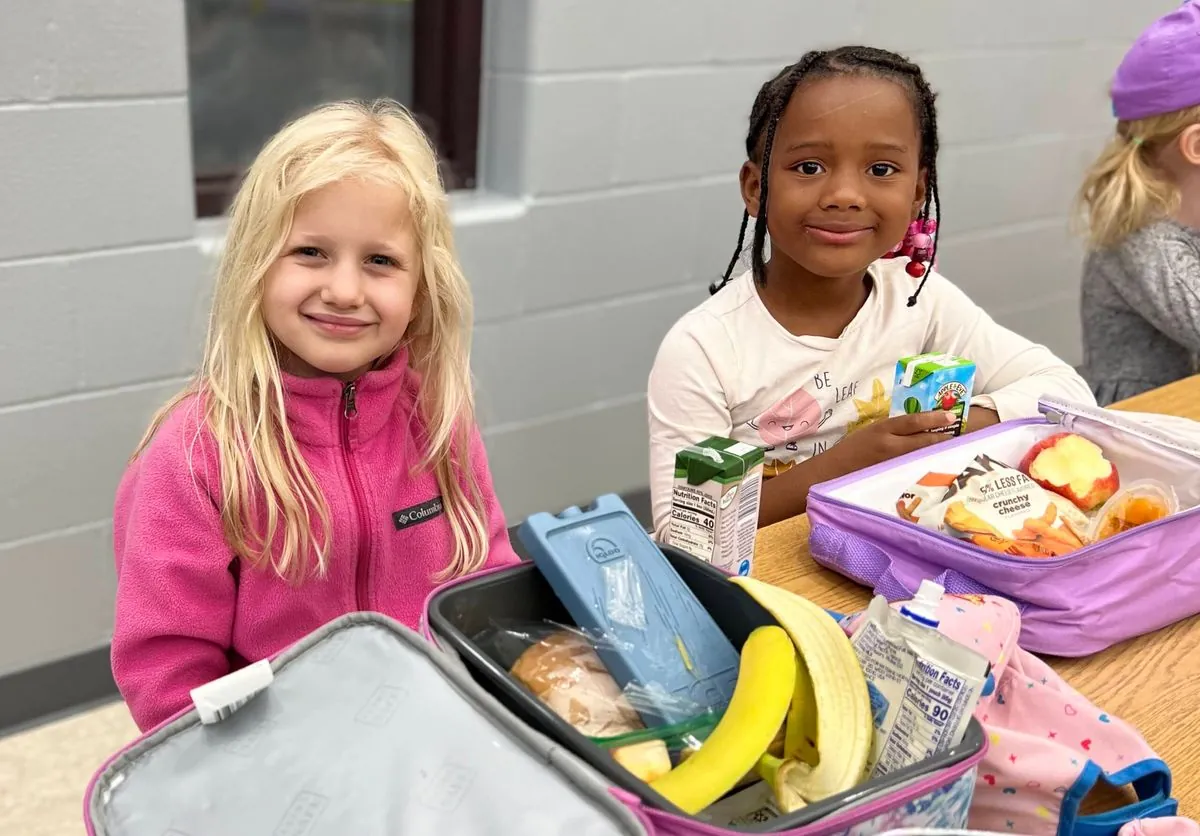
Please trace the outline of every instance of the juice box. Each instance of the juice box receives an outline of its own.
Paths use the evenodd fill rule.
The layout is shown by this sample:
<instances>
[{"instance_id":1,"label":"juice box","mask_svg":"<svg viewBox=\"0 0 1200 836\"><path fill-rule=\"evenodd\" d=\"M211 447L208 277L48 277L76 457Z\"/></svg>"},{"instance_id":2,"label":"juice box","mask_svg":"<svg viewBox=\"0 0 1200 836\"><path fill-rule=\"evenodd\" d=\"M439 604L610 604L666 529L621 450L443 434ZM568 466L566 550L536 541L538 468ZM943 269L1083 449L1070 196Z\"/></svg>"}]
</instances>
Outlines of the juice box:
<instances>
[{"instance_id":1,"label":"juice box","mask_svg":"<svg viewBox=\"0 0 1200 836\"><path fill-rule=\"evenodd\" d=\"M941 431L959 436L967 419L976 370L975 364L968 360L941 353L928 353L911 357L901 358L897 363L895 384L892 395L891 416L938 410L950 411L958 415L958 421Z\"/></svg>"},{"instance_id":2,"label":"juice box","mask_svg":"<svg viewBox=\"0 0 1200 836\"><path fill-rule=\"evenodd\" d=\"M682 449L676 454L671 515L667 536L668 543L731 574L749 575L752 565L765 452L763 448L721 437L711 437L699 444Z\"/></svg>"}]
</instances>

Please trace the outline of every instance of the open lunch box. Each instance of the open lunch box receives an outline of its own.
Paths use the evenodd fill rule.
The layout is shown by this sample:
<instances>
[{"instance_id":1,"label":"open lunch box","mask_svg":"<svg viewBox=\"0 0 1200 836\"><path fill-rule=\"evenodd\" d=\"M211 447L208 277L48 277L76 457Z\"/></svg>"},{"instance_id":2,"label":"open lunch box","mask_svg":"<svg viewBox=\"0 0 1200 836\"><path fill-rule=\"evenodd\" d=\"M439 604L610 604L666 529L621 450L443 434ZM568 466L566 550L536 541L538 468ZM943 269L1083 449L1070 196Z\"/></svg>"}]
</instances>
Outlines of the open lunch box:
<instances>
[{"instance_id":1,"label":"open lunch box","mask_svg":"<svg viewBox=\"0 0 1200 836\"><path fill-rule=\"evenodd\" d=\"M98 770L84 796L84 820L92 836L187 836L204 833L306 836L412 834L511 834L555 836L712 836L740 832L770 832L809 836L881 832L898 827L965 828L978 770L988 745L982 726L972 716L963 739L949 750L788 814L721 822L685 815L544 705L475 639L496 620L573 622L538 564L521 563L450 582L431 594L421 635L377 613L352 613L336 619L255 668L256 680L239 678L248 668L210 683L221 696L206 718L196 707L182 711L114 755ZM766 610L718 569L667 547L660 567L676 574L737 652L756 628L776 623ZM661 590L642 588L658 604Z\"/></svg>"},{"instance_id":2,"label":"open lunch box","mask_svg":"<svg viewBox=\"0 0 1200 836\"><path fill-rule=\"evenodd\" d=\"M847 818L846 824L859 824L881 811L891 811L909 804L935 806L930 797L957 787L961 793L974 781L975 767L988 748L982 726L972 717L963 741L947 752L885 776L866 781L851 790L810 805L797 812L776 818L719 827L705 824L705 813L690 817L616 763L609 754L563 720L509 673L506 660L486 641L479 641L495 623L549 621L570 626L572 619L537 566L527 563L448 584L430 597L425 634L464 663L475 680L525 723L570 750L619 790L636 797L653 820L664 816L676 822L689 822L678 833L793 832L811 825L824 834L823 825ZM662 545L660 550L724 633L738 650L755 628L778 623L763 607L733 584L725 573L671 546Z\"/></svg>"},{"instance_id":3,"label":"open lunch box","mask_svg":"<svg viewBox=\"0 0 1200 836\"><path fill-rule=\"evenodd\" d=\"M1044 398L1040 405L1042 417L1005 422L812 487L808 502L811 553L817 562L869 587L892 601L909 599L923 578L935 579L951 594L995 594L1015 601L1022 613L1021 646L1033 652L1069 657L1088 655L1129 638L1156 630L1200 612L1200 423L1177 417L1113 411ZM896 498L929 472L958 473L980 453L1014 468L1034 444L1062 431L1077 434L1097 444L1116 469L1123 485L1150 478L1171 487L1178 501L1178 512L1056 557L1037 559L990 551L899 517Z\"/></svg>"}]
</instances>

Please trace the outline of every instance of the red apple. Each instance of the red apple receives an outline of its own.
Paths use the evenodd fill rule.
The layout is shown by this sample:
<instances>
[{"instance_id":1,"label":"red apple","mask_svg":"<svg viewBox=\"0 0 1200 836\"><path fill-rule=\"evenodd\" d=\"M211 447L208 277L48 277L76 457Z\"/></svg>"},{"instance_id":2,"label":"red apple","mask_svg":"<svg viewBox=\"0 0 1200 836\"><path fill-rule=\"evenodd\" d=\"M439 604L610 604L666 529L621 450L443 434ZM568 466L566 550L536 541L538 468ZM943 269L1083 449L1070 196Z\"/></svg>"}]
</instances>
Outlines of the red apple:
<instances>
[{"instance_id":1,"label":"red apple","mask_svg":"<svg viewBox=\"0 0 1200 836\"><path fill-rule=\"evenodd\" d=\"M1103 505L1119 488L1119 475L1115 465L1107 459L1099 446L1080 435L1065 432L1050 436L1035 444L1021 461L1020 469L1039 485L1068 499L1086 513Z\"/></svg>"}]
</instances>

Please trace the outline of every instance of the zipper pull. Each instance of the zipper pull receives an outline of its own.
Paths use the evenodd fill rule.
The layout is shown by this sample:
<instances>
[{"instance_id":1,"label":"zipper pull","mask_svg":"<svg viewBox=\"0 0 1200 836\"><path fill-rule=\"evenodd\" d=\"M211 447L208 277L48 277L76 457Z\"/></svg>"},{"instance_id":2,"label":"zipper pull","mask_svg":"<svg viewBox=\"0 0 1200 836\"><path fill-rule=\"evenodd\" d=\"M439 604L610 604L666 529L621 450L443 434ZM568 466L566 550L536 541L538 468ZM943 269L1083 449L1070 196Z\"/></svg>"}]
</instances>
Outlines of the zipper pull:
<instances>
[{"instance_id":1,"label":"zipper pull","mask_svg":"<svg viewBox=\"0 0 1200 836\"><path fill-rule=\"evenodd\" d=\"M1038 406L1039 410L1049 423L1058 424L1066 430L1071 431L1076 419L1091 420L1097 420L1104 424L1106 420L1104 411L1091 407L1080 405L1050 397L1039 398Z\"/></svg>"},{"instance_id":2,"label":"zipper pull","mask_svg":"<svg viewBox=\"0 0 1200 836\"><path fill-rule=\"evenodd\" d=\"M1073 432L1073 427L1076 416L1072 413L1056 410L1052 410L1046 414L1048 419L1051 423L1058 424L1064 431Z\"/></svg>"},{"instance_id":3,"label":"zipper pull","mask_svg":"<svg viewBox=\"0 0 1200 836\"><path fill-rule=\"evenodd\" d=\"M1052 399L1046 398L1038 400L1038 410L1048 423L1060 425L1069 430L1072 416L1071 412L1063 407L1060 403Z\"/></svg>"},{"instance_id":4,"label":"zipper pull","mask_svg":"<svg viewBox=\"0 0 1200 836\"><path fill-rule=\"evenodd\" d=\"M357 414L356 399L355 401L356 386L354 382L348 382L344 385L343 392L344 409L343 411L344 417L348 419L352 418Z\"/></svg>"}]
</instances>

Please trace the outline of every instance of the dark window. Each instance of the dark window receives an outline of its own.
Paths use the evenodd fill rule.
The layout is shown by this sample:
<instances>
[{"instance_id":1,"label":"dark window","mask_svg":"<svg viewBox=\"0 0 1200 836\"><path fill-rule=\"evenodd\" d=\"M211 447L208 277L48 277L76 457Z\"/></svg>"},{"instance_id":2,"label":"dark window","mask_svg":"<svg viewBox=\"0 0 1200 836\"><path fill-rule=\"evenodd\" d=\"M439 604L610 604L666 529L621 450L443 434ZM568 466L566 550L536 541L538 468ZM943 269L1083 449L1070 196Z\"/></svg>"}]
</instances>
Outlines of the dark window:
<instances>
[{"instance_id":1,"label":"dark window","mask_svg":"<svg viewBox=\"0 0 1200 836\"><path fill-rule=\"evenodd\" d=\"M474 187L478 128L483 0L186 0L189 74L189 102L198 217L222 214L242 173L267 138L290 119L321 103L337 99L391 97L412 108L437 145L448 189Z\"/></svg>"}]
</instances>

